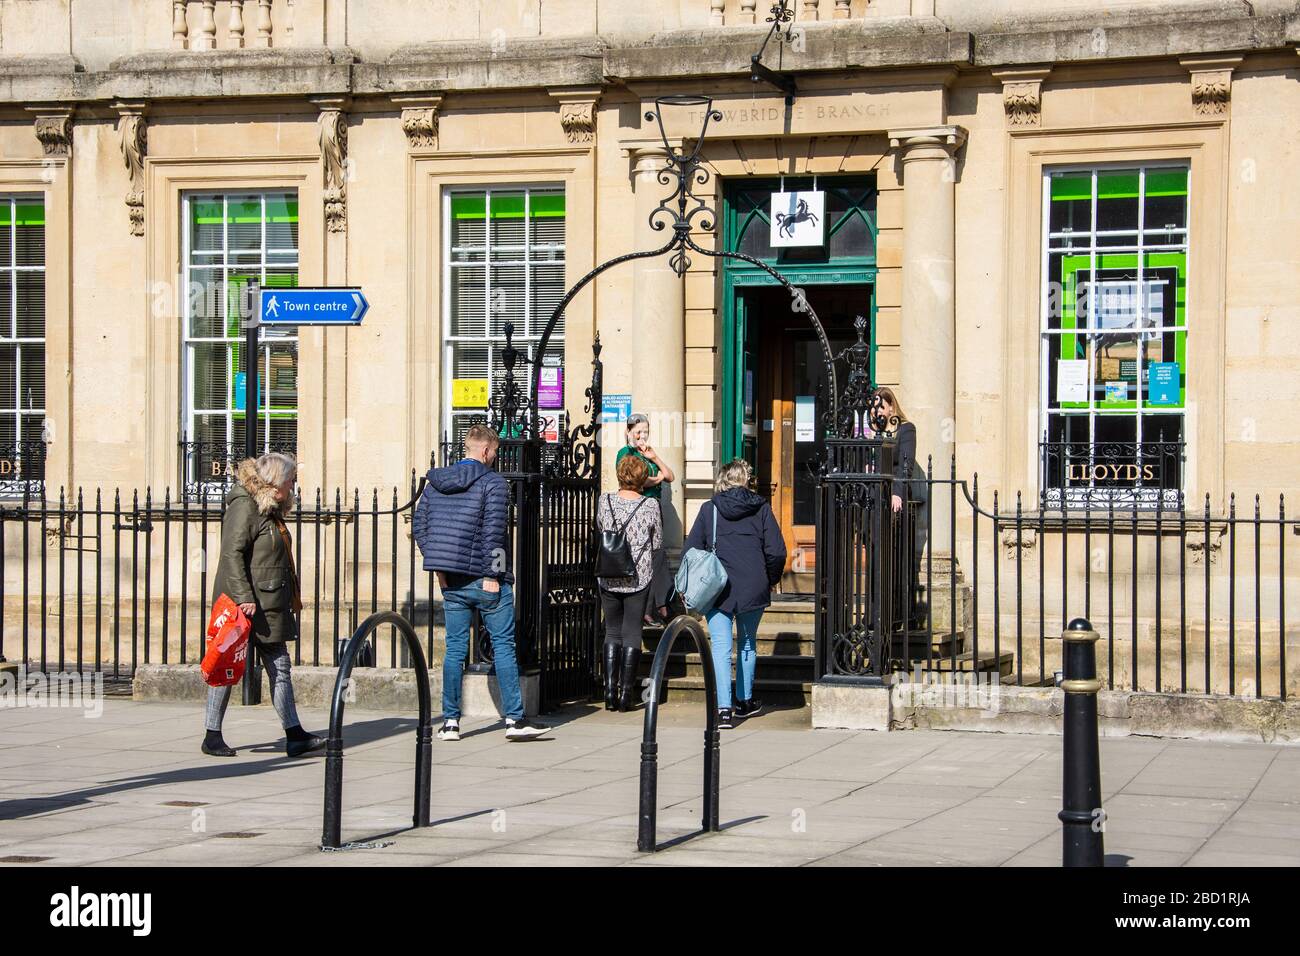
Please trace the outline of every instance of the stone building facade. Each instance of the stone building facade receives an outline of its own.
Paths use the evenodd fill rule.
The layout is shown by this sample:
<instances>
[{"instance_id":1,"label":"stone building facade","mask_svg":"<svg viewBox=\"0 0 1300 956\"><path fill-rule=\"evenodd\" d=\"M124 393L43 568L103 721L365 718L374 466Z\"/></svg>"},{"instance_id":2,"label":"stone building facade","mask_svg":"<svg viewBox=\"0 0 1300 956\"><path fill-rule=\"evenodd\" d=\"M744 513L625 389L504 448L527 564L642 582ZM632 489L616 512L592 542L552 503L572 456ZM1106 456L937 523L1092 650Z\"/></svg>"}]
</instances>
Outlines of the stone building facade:
<instances>
[{"instance_id":1,"label":"stone building facade","mask_svg":"<svg viewBox=\"0 0 1300 956\"><path fill-rule=\"evenodd\" d=\"M496 374L505 320L529 343L562 291L604 259L663 244L647 218L663 198L664 149L646 111L661 94L707 93L721 112L702 145L711 178L700 190L719 214L715 242L761 254L804 288L838 344L851 343L853 318L865 316L877 382L894 385L920 436L920 457L1031 502L1097 484L1044 466L1043 442L1165 443L1180 455L1154 483L1223 511L1232 492L1266 497L1297 489L1300 340L1292 270L1300 258L1300 194L1293 187L1300 134L1300 5L1292 0L1139 0L1082 4L1058 0L792 0L794 36L768 44L763 63L796 81L795 97L750 79L750 59L767 37L768 0L0 0L0 197L8 197L10 321L0 384L11 493L20 493L35 442L43 449L45 487L180 487L209 479L214 447L242 435L241 367L233 305L250 283L361 286L372 304L363 326L286 335L265 345L266 435L299 453L305 487L401 487L443 438L471 419ZM809 543L803 450L820 383L806 324L753 273L698 259L683 280L658 259L613 269L572 302L552 357L569 414L581 414L594 334L602 341L606 392L653 416L655 443L683 479L672 488L674 511L688 522L721 460L747 454L774 495L793 552ZM771 244L772 193L824 196L823 245L777 250ZM703 116L670 116L668 136L691 143Z\"/></svg>"}]
</instances>

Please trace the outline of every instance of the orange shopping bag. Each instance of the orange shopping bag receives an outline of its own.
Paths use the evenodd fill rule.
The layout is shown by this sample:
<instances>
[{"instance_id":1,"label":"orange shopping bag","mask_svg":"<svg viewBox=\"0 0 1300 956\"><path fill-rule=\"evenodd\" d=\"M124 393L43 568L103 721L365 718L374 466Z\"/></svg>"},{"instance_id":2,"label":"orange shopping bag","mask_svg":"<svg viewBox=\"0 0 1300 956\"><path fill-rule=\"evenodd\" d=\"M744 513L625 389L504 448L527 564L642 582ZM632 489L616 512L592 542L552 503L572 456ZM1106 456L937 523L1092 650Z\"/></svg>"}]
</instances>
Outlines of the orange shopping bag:
<instances>
[{"instance_id":1,"label":"orange shopping bag","mask_svg":"<svg viewBox=\"0 0 1300 956\"><path fill-rule=\"evenodd\" d=\"M207 650L200 666L205 681L209 686L218 687L234 685L242 680L248 656L251 622L230 597L223 593L214 605L207 631L208 637Z\"/></svg>"}]
</instances>

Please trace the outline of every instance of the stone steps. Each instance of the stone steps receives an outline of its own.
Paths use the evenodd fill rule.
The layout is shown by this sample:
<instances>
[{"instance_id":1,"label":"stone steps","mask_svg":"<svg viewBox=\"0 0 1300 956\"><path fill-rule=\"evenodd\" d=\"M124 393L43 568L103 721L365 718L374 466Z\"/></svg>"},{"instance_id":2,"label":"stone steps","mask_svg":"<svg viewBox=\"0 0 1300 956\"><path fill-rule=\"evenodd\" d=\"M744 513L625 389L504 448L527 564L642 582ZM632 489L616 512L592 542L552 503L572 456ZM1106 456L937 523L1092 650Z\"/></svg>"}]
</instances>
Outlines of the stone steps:
<instances>
[{"instance_id":1,"label":"stone steps","mask_svg":"<svg viewBox=\"0 0 1300 956\"><path fill-rule=\"evenodd\" d=\"M806 706L811 702L811 689L814 672L814 606L811 600L783 600L773 602L765 612L758 629L754 694L767 704ZM665 701L705 701L705 689L702 662L691 641L680 639L669 658L664 693ZM643 643L646 653L641 666L641 677L648 677L653 657L664 630L656 627L644 630Z\"/></svg>"}]
</instances>

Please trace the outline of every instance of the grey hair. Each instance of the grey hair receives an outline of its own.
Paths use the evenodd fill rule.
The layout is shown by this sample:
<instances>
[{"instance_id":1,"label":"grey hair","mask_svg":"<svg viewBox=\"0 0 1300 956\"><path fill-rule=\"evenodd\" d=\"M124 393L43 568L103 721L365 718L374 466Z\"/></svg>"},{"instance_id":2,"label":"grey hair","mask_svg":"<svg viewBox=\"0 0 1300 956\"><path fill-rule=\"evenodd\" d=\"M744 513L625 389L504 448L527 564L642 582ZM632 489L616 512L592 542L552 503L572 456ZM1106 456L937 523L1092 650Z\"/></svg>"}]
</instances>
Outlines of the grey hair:
<instances>
[{"instance_id":1,"label":"grey hair","mask_svg":"<svg viewBox=\"0 0 1300 956\"><path fill-rule=\"evenodd\" d=\"M292 455L276 452L272 452L260 456L255 463L255 469L258 477L269 485L277 487L296 476L297 468L296 459Z\"/></svg>"},{"instance_id":2,"label":"grey hair","mask_svg":"<svg viewBox=\"0 0 1300 956\"><path fill-rule=\"evenodd\" d=\"M736 488L747 488L752 474L752 468L746 460L737 458L721 466L715 480L715 493L721 493Z\"/></svg>"},{"instance_id":3,"label":"grey hair","mask_svg":"<svg viewBox=\"0 0 1300 956\"><path fill-rule=\"evenodd\" d=\"M630 415L626 422L626 432L630 434L637 426L644 424L649 427L649 420L648 416L642 413L635 413Z\"/></svg>"}]
</instances>

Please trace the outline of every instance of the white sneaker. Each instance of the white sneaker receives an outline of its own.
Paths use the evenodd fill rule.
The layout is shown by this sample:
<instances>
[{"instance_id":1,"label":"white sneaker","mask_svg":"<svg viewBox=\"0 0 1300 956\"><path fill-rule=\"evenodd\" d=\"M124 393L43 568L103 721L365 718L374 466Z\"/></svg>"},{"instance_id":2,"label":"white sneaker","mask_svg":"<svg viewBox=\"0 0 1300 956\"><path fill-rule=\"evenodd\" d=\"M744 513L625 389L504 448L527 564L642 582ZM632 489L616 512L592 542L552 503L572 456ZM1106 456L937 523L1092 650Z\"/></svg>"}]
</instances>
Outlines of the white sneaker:
<instances>
[{"instance_id":1,"label":"white sneaker","mask_svg":"<svg viewBox=\"0 0 1300 956\"><path fill-rule=\"evenodd\" d=\"M551 728L533 723L526 718L522 718L517 721L507 718L506 722L507 726L506 734L507 740L527 740L534 739L549 733Z\"/></svg>"},{"instance_id":2,"label":"white sneaker","mask_svg":"<svg viewBox=\"0 0 1300 956\"><path fill-rule=\"evenodd\" d=\"M437 734L438 740L457 741L461 740L459 725L457 720L446 720Z\"/></svg>"}]
</instances>

